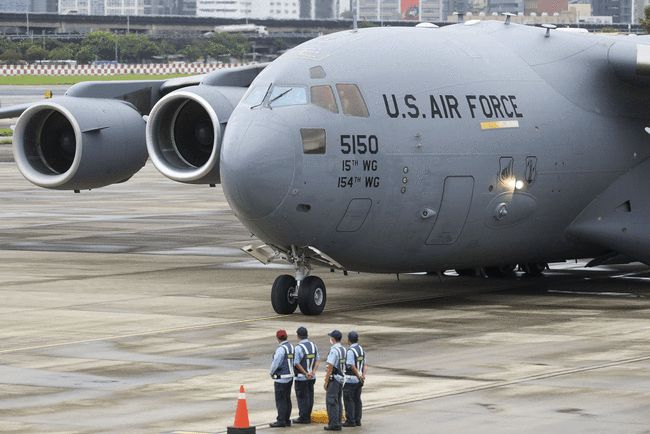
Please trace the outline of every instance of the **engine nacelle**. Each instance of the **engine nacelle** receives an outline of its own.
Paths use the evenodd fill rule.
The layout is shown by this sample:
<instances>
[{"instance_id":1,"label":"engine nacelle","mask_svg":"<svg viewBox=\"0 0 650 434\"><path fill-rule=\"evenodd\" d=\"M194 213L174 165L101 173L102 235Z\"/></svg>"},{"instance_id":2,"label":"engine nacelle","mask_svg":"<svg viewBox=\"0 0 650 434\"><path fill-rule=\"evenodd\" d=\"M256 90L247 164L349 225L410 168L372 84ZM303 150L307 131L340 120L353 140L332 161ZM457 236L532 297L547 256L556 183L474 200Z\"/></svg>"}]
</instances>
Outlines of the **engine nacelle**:
<instances>
[{"instance_id":1,"label":"engine nacelle","mask_svg":"<svg viewBox=\"0 0 650 434\"><path fill-rule=\"evenodd\" d=\"M179 182L198 184L220 184L220 171L219 166L222 137L228 120L232 112L247 90L243 87L198 85L175 91L162 98L152 109L146 126L146 138L149 155L156 168L166 177Z\"/></svg>"},{"instance_id":2,"label":"engine nacelle","mask_svg":"<svg viewBox=\"0 0 650 434\"><path fill-rule=\"evenodd\" d=\"M23 176L31 182L41 187L65 190L77 190L97 188L127 180L143 167L147 159L145 136L145 123L141 115L129 104L119 100L62 97L32 105L20 117L13 133L13 152L16 163Z\"/></svg>"}]
</instances>

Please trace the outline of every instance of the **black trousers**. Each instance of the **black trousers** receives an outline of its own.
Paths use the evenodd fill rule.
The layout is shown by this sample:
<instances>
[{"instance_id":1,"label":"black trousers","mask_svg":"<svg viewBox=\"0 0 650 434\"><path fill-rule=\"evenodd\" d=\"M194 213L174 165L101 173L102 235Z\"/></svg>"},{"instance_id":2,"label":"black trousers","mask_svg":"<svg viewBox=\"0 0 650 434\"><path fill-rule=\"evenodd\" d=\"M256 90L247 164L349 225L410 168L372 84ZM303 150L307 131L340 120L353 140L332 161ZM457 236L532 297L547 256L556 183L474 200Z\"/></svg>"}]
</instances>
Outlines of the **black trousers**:
<instances>
[{"instance_id":1,"label":"black trousers","mask_svg":"<svg viewBox=\"0 0 650 434\"><path fill-rule=\"evenodd\" d=\"M332 428L341 426L342 412L342 385L334 379L329 381L326 396L326 405L329 422L328 425Z\"/></svg>"},{"instance_id":2,"label":"black trousers","mask_svg":"<svg viewBox=\"0 0 650 434\"><path fill-rule=\"evenodd\" d=\"M278 414L276 422L289 425L290 419L292 408L291 395L291 391L293 380L289 382L285 383L274 382L275 400L277 410Z\"/></svg>"},{"instance_id":3,"label":"black trousers","mask_svg":"<svg viewBox=\"0 0 650 434\"><path fill-rule=\"evenodd\" d=\"M299 419L303 421L310 421L314 402L314 390L315 378L310 380L300 381L295 381L295 390L299 413Z\"/></svg>"},{"instance_id":4,"label":"black trousers","mask_svg":"<svg viewBox=\"0 0 650 434\"><path fill-rule=\"evenodd\" d=\"M362 403L361 399L362 385L361 383L346 383L343 389L343 398L345 406L346 420L350 423L360 424L362 415Z\"/></svg>"}]
</instances>

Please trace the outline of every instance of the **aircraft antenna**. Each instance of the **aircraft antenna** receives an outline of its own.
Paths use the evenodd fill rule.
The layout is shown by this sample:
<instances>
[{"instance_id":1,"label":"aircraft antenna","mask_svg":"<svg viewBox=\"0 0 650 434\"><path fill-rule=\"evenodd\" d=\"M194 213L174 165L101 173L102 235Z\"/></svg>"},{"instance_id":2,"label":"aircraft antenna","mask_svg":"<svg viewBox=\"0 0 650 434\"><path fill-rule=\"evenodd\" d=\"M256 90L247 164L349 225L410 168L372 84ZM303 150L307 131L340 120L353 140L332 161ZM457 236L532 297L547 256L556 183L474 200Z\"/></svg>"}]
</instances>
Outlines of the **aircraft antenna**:
<instances>
[{"instance_id":1,"label":"aircraft antenna","mask_svg":"<svg viewBox=\"0 0 650 434\"><path fill-rule=\"evenodd\" d=\"M557 26L552 24L543 24L540 26L546 29L545 39L550 37L550 31L557 28Z\"/></svg>"},{"instance_id":2,"label":"aircraft antenna","mask_svg":"<svg viewBox=\"0 0 650 434\"><path fill-rule=\"evenodd\" d=\"M509 25L511 21L511 17L516 16L516 15L512 13L507 12L502 14L503 15L506 17L504 24L507 25Z\"/></svg>"},{"instance_id":3,"label":"aircraft antenna","mask_svg":"<svg viewBox=\"0 0 650 434\"><path fill-rule=\"evenodd\" d=\"M353 21L353 30L357 30L358 28L357 6L357 1L359 0L350 0L351 5L351 9Z\"/></svg>"}]
</instances>

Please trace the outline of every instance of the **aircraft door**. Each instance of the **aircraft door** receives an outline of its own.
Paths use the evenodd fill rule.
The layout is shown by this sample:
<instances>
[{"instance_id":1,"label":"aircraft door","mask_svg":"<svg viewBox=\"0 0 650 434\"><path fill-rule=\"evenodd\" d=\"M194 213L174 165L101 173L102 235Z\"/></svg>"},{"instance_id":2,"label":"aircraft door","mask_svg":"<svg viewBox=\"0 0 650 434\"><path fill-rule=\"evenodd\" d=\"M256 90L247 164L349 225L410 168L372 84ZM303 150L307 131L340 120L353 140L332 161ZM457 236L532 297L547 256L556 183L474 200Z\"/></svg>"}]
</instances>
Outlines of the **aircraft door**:
<instances>
[{"instance_id":1,"label":"aircraft door","mask_svg":"<svg viewBox=\"0 0 650 434\"><path fill-rule=\"evenodd\" d=\"M445 179L442 201L433 227L426 241L427 245L447 245L455 243L459 237L462 231L469 213L473 195L474 178L466 176L450 176Z\"/></svg>"}]
</instances>

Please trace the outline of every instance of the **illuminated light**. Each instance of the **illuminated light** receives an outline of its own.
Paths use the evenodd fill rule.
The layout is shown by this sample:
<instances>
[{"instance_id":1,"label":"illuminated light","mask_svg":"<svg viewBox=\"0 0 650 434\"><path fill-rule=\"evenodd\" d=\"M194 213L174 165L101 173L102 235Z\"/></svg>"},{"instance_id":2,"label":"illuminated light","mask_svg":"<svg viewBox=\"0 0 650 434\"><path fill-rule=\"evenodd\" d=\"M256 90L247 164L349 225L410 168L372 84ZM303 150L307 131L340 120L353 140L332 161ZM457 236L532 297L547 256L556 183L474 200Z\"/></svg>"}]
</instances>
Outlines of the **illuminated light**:
<instances>
[{"instance_id":1,"label":"illuminated light","mask_svg":"<svg viewBox=\"0 0 650 434\"><path fill-rule=\"evenodd\" d=\"M505 181L505 185L508 187L506 188L513 189L513 191L516 187L517 181L515 178L509 178Z\"/></svg>"},{"instance_id":2,"label":"illuminated light","mask_svg":"<svg viewBox=\"0 0 650 434\"><path fill-rule=\"evenodd\" d=\"M518 190L522 189L524 186L524 182L521 180L516 180L515 184L515 188Z\"/></svg>"}]
</instances>

